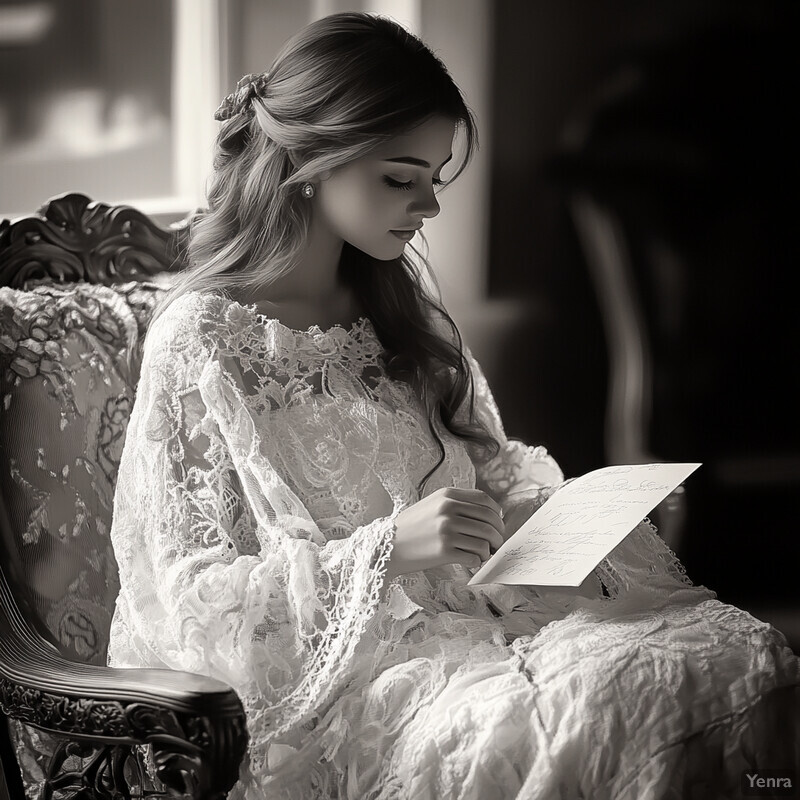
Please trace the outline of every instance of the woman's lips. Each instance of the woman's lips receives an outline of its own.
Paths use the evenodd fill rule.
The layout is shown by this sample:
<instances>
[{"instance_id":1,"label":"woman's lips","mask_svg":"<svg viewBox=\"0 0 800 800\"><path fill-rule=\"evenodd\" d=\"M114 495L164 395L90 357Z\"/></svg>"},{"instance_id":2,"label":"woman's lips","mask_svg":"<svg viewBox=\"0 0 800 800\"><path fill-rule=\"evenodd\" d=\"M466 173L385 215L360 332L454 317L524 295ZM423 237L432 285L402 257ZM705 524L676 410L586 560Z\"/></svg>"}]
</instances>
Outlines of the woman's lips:
<instances>
[{"instance_id":1,"label":"woman's lips","mask_svg":"<svg viewBox=\"0 0 800 800\"><path fill-rule=\"evenodd\" d=\"M408 242L414 237L418 230L392 230L391 233L398 238L404 241Z\"/></svg>"}]
</instances>

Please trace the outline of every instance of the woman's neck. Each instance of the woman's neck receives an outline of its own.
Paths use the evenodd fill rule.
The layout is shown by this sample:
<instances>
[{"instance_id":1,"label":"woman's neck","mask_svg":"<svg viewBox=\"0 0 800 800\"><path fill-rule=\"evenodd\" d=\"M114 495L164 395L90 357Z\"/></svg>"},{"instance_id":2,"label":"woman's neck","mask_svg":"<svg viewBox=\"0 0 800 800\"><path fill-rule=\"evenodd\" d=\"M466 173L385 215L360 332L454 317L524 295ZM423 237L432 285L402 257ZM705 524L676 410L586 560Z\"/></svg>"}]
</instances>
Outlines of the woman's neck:
<instances>
[{"instance_id":1,"label":"woman's neck","mask_svg":"<svg viewBox=\"0 0 800 800\"><path fill-rule=\"evenodd\" d=\"M343 240L313 221L304 247L298 257L295 267L287 274L280 277L257 295L252 294L241 299L243 303L255 305L261 313L277 319L289 327L303 331L314 324L325 329L337 324L347 327L365 313L350 288L343 285L339 280L338 269L344 244Z\"/></svg>"},{"instance_id":2,"label":"woman's neck","mask_svg":"<svg viewBox=\"0 0 800 800\"><path fill-rule=\"evenodd\" d=\"M338 268L344 244L343 240L320 223L315 215L312 219L305 245L298 255L296 263L290 272L280 277L270 285L264 298L276 302L286 301L315 303L325 302L326 298L338 292L341 288L338 277Z\"/></svg>"},{"instance_id":3,"label":"woman's neck","mask_svg":"<svg viewBox=\"0 0 800 800\"><path fill-rule=\"evenodd\" d=\"M277 320L291 329L304 331L315 325L325 330L337 325L347 328L351 327L364 313L363 308L350 290L344 287L338 287L332 294L316 299L284 300L280 302L257 302L253 303L261 314Z\"/></svg>"}]
</instances>

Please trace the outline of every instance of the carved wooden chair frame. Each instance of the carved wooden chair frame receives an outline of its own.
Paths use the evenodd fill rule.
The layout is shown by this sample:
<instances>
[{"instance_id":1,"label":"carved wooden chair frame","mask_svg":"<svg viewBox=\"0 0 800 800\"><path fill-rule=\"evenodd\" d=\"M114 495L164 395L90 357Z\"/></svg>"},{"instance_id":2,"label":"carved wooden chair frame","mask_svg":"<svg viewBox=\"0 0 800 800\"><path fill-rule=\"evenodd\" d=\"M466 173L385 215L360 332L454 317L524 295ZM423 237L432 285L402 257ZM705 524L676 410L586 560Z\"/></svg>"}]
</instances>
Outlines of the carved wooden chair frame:
<instances>
[{"instance_id":1,"label":"carved wooden chair frame","mask_svg":"<svg viewBox=\"0 0 800 800\"><path fill-rule=\"evenodd\" d=\"M59 790L74 789L76 797L121 800L132 796L124 777L126 769L141 769L141 745L151 745L158 780L167 787L167 796L211 800L225 797L236 781L247 744L245 717L240 699L227 684L199 675L159 669L118 669L78 663L65 655L37 617L26 591L18 555L9 545L14 535L0 497L0 767L0 799L3 795L3 773L10 798L25 796L5 717L10 717L64 739L50 763L41 798L48 800ZM180 253L187 234L189 218L165 230L134 208L93 202L82 194L70 193L51 199L34 216L0 221L0 285L22 289L26 280L46 277L61 284L79 281L108 285L123 281L146 280L159 273L181 269ZM78 772L71 766L70 755L80 755L83 765Z\"/></svg>"}]
</instances>

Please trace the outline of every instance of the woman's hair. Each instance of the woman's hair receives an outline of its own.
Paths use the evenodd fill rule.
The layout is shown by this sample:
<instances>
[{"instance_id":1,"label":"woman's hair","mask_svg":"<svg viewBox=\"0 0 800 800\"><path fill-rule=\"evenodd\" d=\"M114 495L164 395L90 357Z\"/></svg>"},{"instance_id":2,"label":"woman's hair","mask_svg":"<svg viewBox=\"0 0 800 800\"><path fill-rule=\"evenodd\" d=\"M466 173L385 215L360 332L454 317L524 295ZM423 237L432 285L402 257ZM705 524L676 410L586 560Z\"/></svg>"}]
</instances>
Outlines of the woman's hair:
<instances>
[{"instance_id":1,"label":"woman's hair","mask_svg":"<svg viewBox=\"0 0 800 800\"><path fill-rule=\"evenodd\" d=\"M465 156L450 181L462 173L478 144L474 118L444 65L420 40L390 19L363 12L330 15L308 25L285 44L266 74L241 82L235 104L227 97L216 144L213 173L208 188L208 209L192 220L186 254L187 266L155 312L154 319L172 302L189 291L212 291L231 297L232 288L256 295L294 267L310 228L311 203L300 194L302 185L327 170L333 170L373 151L376 147L439 114L452 120L466 135ZM379 261L345 242L339 268L340 281L351 288L373 324L383 346L387 374L410 382L426 407L429 427L439 447L440 459L422 480L420 490L444 459L445 450L433 424L437 414L449 432L467 441L475 454L485 459L497 453L499 445L474 415L474 386L459 331L437 297L433 298L423 283L421 267L405 254L391 261ZM425 257L414 248L416 258L437 284ZM468 397L467 417L455 414ZM450 334L438 332L441 324Z\"/></svg>"}]
</instances>

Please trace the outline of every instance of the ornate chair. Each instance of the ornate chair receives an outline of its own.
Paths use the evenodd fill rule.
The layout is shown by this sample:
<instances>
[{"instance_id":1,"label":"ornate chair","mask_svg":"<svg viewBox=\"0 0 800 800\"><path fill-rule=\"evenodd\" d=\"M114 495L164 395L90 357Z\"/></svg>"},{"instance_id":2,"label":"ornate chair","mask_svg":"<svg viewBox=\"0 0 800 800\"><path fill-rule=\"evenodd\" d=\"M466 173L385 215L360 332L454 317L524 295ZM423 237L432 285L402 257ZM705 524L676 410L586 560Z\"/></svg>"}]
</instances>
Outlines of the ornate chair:
<instances>
[{"instance_id":1,"label":"ornate chair","mask_svg":"<svg viewBox=\"0 0 800 800\"><path fill-rule=\"evenodd\" d=\"M51 200L35 215L0 224L0 621L0 798L100 798L161 797L224 798L235 782L248 740L241 700L229 686L205 676L155 669L115 669L105 666L110 622L118 587L116 564L109 537L115 480L138 375L142 341L152 310L180 264L188 220L164 230L133 208L92 202L81 194L67 194Z\"/></svg>"}]
</instances>

